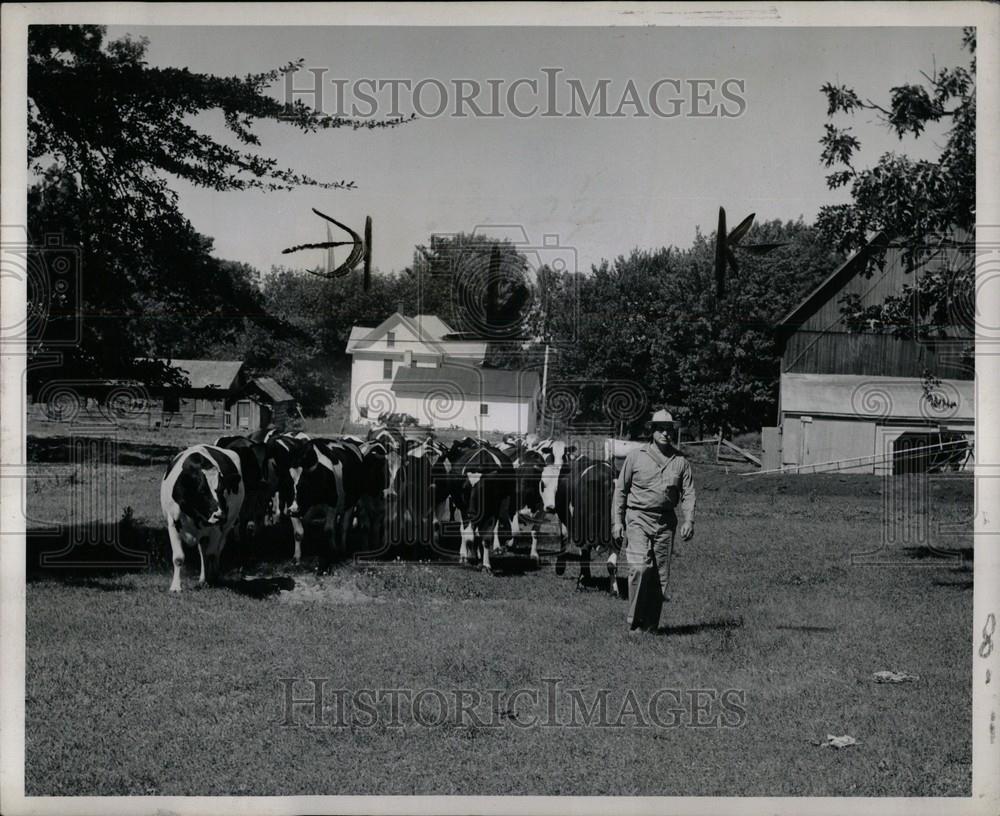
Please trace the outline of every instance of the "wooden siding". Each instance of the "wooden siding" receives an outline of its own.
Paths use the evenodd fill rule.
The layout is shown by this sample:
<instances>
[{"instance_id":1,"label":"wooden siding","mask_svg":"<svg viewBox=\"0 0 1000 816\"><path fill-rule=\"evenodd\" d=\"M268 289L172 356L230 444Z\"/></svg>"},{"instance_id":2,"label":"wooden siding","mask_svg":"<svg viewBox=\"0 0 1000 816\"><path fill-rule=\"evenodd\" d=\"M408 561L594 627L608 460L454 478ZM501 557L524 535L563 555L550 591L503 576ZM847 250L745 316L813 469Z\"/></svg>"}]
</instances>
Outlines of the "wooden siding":
<instances>
[{"instance_id":1,"label":"wooden siding","mask_svg":"<svg viewBox=\"0 0 1000 816\"><path fill-rule=\"evenodd\" d=\"M787 373L850 374L877 376L921 377L926 369L943 379L974 379L971 364L963 364L957 356L962 348L954 343L934 344L896 338L889 335L868 333L824 332L800 330L788 337L782 358L781 371Z\"/></svg>"},{"instance_id":2,"label":"wooden siding","mask_svg":"<svg viewBox=\"0 0 1000 816\"><path fill-rule=\"evenodd\" d=\"M870 278L859 272L850 276L835 290L824 293L822 301L810 307L792 323L782 325L782 372L907 377L921 377L926 370L943 379L973 379L974 374L971 363L961 363L961 350L973 338L968 329L957 326L948 332L950 339L942 341L919 341L897 338L889 334L847 331L841 311L843 296L850 294L860 295L861 306L880 305L887 297L901 293L905 285L913 285L920 274L957 265L968 260L965 250L954 248L940 250L928 255L916 273L907 271L900 248L889 248L883 269L874 268ZM850 268L861 269L861 257Z\"/></svg>"},{"instance_id":3,"label":"wooden siding","mask_svg":"<svg viewBox=\"0 0 1000 816\"><path fill-rule=\"evenodd\" d=\"M913 285L920 275L961 262L964 250L954 249L941 250L928 258L925 264L919 267L919 272L908 272L904 264L902 250L891 248L886 252L884 269L880 270L873 266L870 278L860 272L854 275L839 289L818 306L817 310L803 320L798 329L809 331L837 330L843 328L840 299L846 294L858 294L863 306L877 305L883 303L886 297L900 293L905 285Z\"/></svg>"}]
</instances>

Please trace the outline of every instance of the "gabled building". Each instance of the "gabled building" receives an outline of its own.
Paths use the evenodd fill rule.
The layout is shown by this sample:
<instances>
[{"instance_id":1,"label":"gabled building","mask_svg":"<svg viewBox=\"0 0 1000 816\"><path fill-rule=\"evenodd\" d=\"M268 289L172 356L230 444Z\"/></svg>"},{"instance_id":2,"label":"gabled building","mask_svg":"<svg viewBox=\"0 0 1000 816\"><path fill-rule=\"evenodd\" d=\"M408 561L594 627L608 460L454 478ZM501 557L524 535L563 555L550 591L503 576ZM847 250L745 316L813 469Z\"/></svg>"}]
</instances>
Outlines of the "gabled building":
<instances>
[{"instance_id":1,"label":"gabled building","mask_svg":"<svg viewBox=\"0 0 1000 816\"><path fill-rule=\"evenodd\" d=\"M295 399L271 378L249 376L243 361L174 359L160 361L181 372L189 382L183 386L148 385L138 380L92 381L78 385L70 401L57 389L44 386L29 400L29 416L37 420L70 424L144 426L152 429L171 428L210 429L247 432L272 426L286 428L299 416Z\"/></svg>"},{"instance_id":2,"label":"gabled building","mask_svg":"<svg viewBox=\"0 0 1000 816\"><path fill-rule=\"evenodd\" d=\"M487 341L464 339L436 315L409 316L396 312L376 327L353 327L346 350L352 357L350 404L351 422L375 421L382 413L407 413L423 424L439 428L451 427L477 431L530 432L534 429L540 378L535 371L511 371L481 368L487 352Z\"/></svg>"},{"instance_id":3,"label":"gabled building","mask_svg":"<svg viewBox=\"0 0 1000 816\"><path fill-rule=\"evenodd\" d=\"M945 242L915 270L907 269L902 249L880 235L831 274L777 325L782 356L777 427L763 428L764 469L790 468L805 472L834 469L847 472L892 473L907 468L907 451L946 442L962 457L967 439L971 443L975 429L973 372L962 353L975 339L961 320L933 340L904 339L883 331L851 331L845 322L840 303L845 296L857 296L861 306L882 304L887 296L901 293L918 275L955 267L972 248L971 243ZM863 272L872 253L886 249L885 266L868 277ZM972 456L964 455L963 464L969 468Z\"/></svg>"}]
</instances>

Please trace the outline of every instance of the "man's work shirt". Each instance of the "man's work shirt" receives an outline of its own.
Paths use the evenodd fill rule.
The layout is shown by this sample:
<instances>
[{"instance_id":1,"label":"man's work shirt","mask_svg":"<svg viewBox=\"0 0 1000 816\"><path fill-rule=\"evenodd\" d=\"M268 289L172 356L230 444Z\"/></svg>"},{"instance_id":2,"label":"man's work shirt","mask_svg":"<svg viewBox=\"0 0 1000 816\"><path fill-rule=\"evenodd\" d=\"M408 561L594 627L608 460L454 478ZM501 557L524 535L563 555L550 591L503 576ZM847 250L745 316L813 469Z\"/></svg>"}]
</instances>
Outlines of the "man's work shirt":
<instances>
[{"instance_id":1,"label":"man's work shirt","mask_svg":"<svg viewBox=\"0 0 1000 816\"><path fill-rule=\"evenodd\" d=\"M680 505L686 521L693 523L696 496L690 463L681 454L663 455L655 443L651 442L630 452L626 457L614 489L612 511L612 519L624 525L626 508L663 515L673 515L675 508Z\"/></svg>"}]
</instances>

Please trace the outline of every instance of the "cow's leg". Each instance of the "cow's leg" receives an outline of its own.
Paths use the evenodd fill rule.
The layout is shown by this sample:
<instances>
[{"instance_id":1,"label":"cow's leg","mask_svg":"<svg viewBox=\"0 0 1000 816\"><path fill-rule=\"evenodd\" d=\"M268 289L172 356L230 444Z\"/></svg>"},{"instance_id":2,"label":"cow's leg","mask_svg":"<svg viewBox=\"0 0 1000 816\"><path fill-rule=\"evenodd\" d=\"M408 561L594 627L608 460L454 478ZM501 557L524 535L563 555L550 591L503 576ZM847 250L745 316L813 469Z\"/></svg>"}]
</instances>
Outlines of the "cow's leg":
<instances>
[{"instance_id":1,"label":"cow's leg","mask_svg":"<svg viewBox=\"0 0 1000 816\"><path fill-rule=\"evenodd\" d=\"M488 572L492 572L492 567L490 559L490 548L487 544L486 536L482 536L482 552L483 568ZM493 540L496 548L495 552L499 552L499 541L498 532L500 523L499 519L495 521L493 529Z\"/></svg>"},{"instance_id":2,"label":"cow's leg","mask_svg":"<svg viewBox=\"0 0 1000 816\"><path fill-rule=\"evenodd\" d=\"M618 554L612 551L607 560L606 565L610 581L610 592L615 597L619 597L617 578L617 572Z\"/></svg>"},{"instance_id":3,"label":"cow's leg","mask_svg":"<svg viewBox=\"0 0 1000 816\"><path fill-rule=\"evenodd\" d=\"M338 555L346 557L350 551L349 547L348 536L355 525L356 515L356 508L353 506L342 511L342 518L339 532L340 536Z\"/></svg>"},{"instance_id":4,"label":"cow's leg","mask_svg":"<svg viewBox=\"0 0 1000 816\"><path fill-rule=\"evenodd\" d=\"M200 559L200 566L199 585L204 586L206 583L206 571L205 554L204 550L207 545L208 536L203 536L198 541L198 548Z\"/></svg>"},{"instance_id":5,"label":"cow's leg","mask_svg":"<svg viewBox=\"0 0 1000 816\"><path fill-rule=\"evenodd\" d=\"M211 529L205 537L202 552L202 584L214 585L219 582L221 553L224 547L230 531L217 528Z\"/></svg>"},{"instance_id":6,"label":"cow's leg","mask_svg":"<svg viewBox=\"0 0 1000 816\"><path fill-rule=\"evenodd\" d=\"M530 529L531 541L531 547L530 558L535 562L540 561L539 551L538 553L537 534L539 529L539 525L533 523Z\"/></svg>"},{"instance_id":7,"label":"cow's leg","mask_svg":"<svg viewBox=\"0 0 1000 816\"><path fill-rule=\"evenodd\" d=\"M168 519L167 524L168 536L171 544L173 567L173 576L169 591L178 593L182 591L181 580L181 573L185 558L181 538L172 520Z\"/></svg>"},{"instance_id":8,"label":"cow's leg","mask_svg":"<svg viewBox=\"0 0 1000 816\"><path fill-rule=\"evenodd\" d=\"M510 546L513 548L517 543L521 532L520 525L519 513L515 512L511 518L511 541Z\"/></svg>"},{"instance_id":9,"label":"cow's leg","mask_svg":"<svg viewBox=\"0 0 1000 816\"><path fill-rule=\"evenodd\" d=\"M591 579L590 562L591 564L591 552L589 546L582 546L580 554L580 573L578 581L578 587L586 586L590 583Z\"/></svg>"},{"instance_id":10,"label":"cow's leg","mask_svg":"<svg viewBox=\"0 0 1000 816\"><path fill-rule=\"evenodd\" d=\"M459 558L460 563L470 563L472 554L470 551L475 545L475 533L471 521L467 524L462 520L460 532L461 540Z\"/></svg>"},{"instance_id":11,"label":"cow's leg","mask_svg":"<svg viewBox=\"0 0 1000 816\"><path fill-rule=\"evenodd\" d=\"M294 561L296 564L300 563L302 556L302 543L304 536L304 526L301 518L295 517L289 517L292 527L294 543Z\"/></svg>"},{"instance_id":12,"label":"cow's leg","mask_svg":"<svg viewBox=\"0 0 1000 816\"><path fill-rule=\"evenodd\" d=\"M492 541L492 550L494 554L499 554L501 551L500 537L499 536L500 522L499 517L494 525Z\"/></svg>"}]
</instances>

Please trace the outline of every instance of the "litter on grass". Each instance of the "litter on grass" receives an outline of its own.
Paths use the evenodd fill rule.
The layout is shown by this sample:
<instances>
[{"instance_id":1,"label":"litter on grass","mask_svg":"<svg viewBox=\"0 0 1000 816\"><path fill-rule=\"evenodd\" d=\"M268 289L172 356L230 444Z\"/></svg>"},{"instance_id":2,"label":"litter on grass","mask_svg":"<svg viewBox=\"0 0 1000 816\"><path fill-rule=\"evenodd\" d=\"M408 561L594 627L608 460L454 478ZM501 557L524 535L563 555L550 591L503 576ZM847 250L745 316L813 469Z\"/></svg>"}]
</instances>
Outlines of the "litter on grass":
<instances>
[{"instance_id":1,"label":"litter on grass","mask_svg":"<svg viewBox=\"0 0 1000 816\"><path fill-rule=\"evenodd\" d=\"M874 673L873 676L876 683L890 683L894 684L899 683L912 682L918 680L919 676L910 674L903 672L899 672L888 670L883 670Z\"/></svg>"},{"instance_id":2,"label":"litter on grass","mask_svg":"<svg viewBox=\"0 0 1000 816\"><path fill-rule=\"evenodd\" d=\"M823 747L830 747L840 749L861 744L856 739L848 735L836 736L828 734L825 741L812 741L812 744Z\"/></svg>"}]
</instances>

